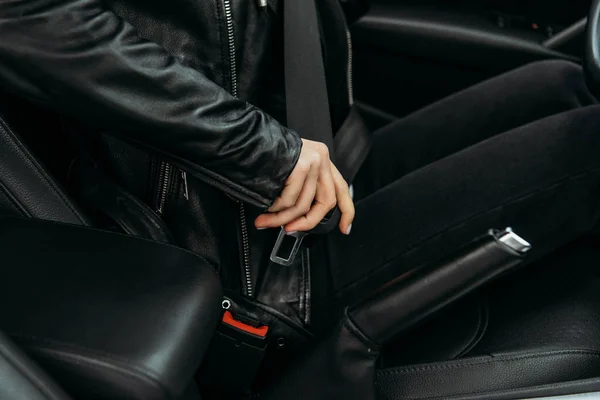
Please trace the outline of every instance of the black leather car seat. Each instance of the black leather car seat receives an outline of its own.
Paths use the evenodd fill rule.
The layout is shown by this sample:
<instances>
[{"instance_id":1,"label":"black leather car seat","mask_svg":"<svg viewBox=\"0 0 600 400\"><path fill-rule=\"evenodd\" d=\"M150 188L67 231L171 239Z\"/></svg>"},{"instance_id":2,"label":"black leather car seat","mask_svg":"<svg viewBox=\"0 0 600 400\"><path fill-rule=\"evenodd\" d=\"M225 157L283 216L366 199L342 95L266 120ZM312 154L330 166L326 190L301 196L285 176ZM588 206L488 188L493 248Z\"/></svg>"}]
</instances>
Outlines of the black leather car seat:
<instances>
[{"instance_id":1,"label":"black leather car seat","mask_svg":"<svg viewBox=\"0 0 600 400\"><path fill-rule=\"evenodd\" d=\"M397 340L383 352L380 369L375 380L380 399L483 398L519 398L560 393L562 387L568 388L567 393L577 393L577 386L572 382L590 380L600 387L600 302L600 242L590 239L572 245L503 279L473 295Z\"/></svg>"},{"instance_id":2,"label":"black leather car seat","mask_svg":"<svg viewBox=\"0 0 600 400\"><path fill-rule=\"evenodd\" d=\"M212 336L220 312L221 290L218 278L210 265L187 251L153 242L76 226L90 226L91 222L59 184L41 164L7 121L0 116L0 243L3 305L0 311L0 327L75 398L199 400L199 395L192 377ZM7 337L0 335L0 399L68 400L67 396L17 349Z\"/></svg>"},{"instance_id":3,"label":"black leather car seat","mask_svg":"<svg viewBox=\"0 0 600 400\"><path fill-rule=\"evenodd\" d=\"M69 400L69 397L32 361L6 336L0 332L0 399L7 400Z\"/></svg>"},{"instance_id":4,"label":"black leather car seat","mask_svg":"<svg viewBox=\"0 0 600 400\"><path fill-rule=\"evenodd\" d=\"M91 225L89 221L65 192L34 157L28 148L11 128L4 118L0 114L0 213L9 214L80 225Z\"/></svg>"}]
</instances>

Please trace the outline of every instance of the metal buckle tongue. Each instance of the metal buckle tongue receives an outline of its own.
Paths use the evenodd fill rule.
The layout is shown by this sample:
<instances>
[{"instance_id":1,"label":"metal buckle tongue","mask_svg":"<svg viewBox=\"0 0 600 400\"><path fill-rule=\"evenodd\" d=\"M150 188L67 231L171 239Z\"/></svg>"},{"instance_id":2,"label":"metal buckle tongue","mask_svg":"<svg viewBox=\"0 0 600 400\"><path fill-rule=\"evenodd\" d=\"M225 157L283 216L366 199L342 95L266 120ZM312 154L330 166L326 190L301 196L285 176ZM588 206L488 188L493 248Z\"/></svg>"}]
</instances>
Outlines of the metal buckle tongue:
<instances>
[{"instance_id":1,"label":"metal buckle tongue","mask_svg":"<svg viewBox=\"0 0 600 400\"><path fill-rule=\"evenodd\" d=\"M282 226L270 256L270 260L275 263L284 266L289 266L292 264L304 238L309 232L297 232L289 234L286 233ZM289 246L291 240L295 240L291 248Z\"/></svg>"},{"instance_id":2,"label":"metal buckle tongue","mask_svg":"<svg viewBox=\"0 0 600 400\"><path fill-rule=\"evenodd\" d=\"M270 260L275 263L284 266L290 266L293 262L305 236L309 234L326 234L331 232L338 224L342 214L336 206L315 228L307 232L302 232L286 233L283 227L281 229L278 236L270 256ZM293 239L293 244L291 243Z\"/></svg>"}]
</instances>

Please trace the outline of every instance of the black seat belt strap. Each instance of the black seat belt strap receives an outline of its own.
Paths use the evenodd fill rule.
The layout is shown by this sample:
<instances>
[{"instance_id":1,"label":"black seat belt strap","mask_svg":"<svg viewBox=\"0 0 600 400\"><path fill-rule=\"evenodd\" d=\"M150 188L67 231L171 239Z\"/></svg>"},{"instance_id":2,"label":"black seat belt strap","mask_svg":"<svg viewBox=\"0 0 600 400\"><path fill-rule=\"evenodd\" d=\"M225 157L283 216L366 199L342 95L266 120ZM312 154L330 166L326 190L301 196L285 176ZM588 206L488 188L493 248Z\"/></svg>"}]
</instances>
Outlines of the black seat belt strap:
<instances>
[{"instance_id":1,"label":"black seat belt strap","mask_svg":"<svg viewBox=\"0 0 600 400\"><path fill-rule=\"evenodd\" d=\"M299 133L302 138L325 143L328 147L332 158L335 153L323 58L320 36L320 32L315 0L284 0L284 49L287 120L288 127Z\"/></svg>"},{"instance_id":2,"label":"black seat belt strap","mask_svg":"<svg viewBox=\"0 0 600 400\"><path fill-rule=\"evenodd\" d=\"M315 0L284 0L284 49L287 126L299 133L302 138L324 143L328 147L331 160L335 163L336 150L332 128L319 24ZM320 224L309 232L299 232L289 236L282 227L270 257L271 261L281 265L288 266L292 264L303 238L307 234L325 234L335 229L341 216L340 210L336 207ZM344 135L345 140L338 141L350 161L355 162L364 160L362 151L357 153L352 147L353 143L351 136ZM340 170L346 180L350 181L358 168L344 165ZM359 132L354 128L359 125L351 123L346 132L353 134ZM288 245L283 243L292 240L293 244ZM282 249L287 249L282 255Z\"/></svg>"}]
</instances>

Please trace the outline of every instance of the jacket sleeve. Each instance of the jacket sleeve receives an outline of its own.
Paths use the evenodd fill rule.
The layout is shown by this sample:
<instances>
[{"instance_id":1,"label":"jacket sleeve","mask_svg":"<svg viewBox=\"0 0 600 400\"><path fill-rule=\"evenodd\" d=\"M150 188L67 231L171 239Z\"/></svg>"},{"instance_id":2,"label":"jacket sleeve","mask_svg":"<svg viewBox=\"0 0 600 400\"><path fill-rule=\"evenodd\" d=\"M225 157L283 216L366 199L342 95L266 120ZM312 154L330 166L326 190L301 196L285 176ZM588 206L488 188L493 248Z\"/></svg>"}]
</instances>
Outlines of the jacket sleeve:
<instances>
[{"instance_id":1,"label":"jacket sleeve","mask_svg":"<svg viewBox=\"0 0 600 400\"><path fill-rule=\"evenodd\" d=\"M262 111L234 97L199 72L180 63L162 47L139 37L134 28L106 8L100 0L0 0L0 85L27 97L48 103L60 110L74 115L90 123L116 128L131 140L162 154L172 163L238 199L260 207L268 207L279 193L299 157L301 141L297 134L281 125Z\"/></svg>"}]
</instances>

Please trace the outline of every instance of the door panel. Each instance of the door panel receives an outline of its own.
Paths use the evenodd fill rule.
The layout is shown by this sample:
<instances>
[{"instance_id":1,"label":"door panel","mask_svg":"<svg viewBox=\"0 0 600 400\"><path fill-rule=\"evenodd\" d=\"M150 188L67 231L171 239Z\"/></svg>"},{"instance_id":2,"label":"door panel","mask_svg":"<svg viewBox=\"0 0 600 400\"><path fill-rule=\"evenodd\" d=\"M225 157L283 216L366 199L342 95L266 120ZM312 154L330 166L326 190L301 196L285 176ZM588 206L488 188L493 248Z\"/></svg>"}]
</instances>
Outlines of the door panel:
<instances>
[{"instance_id":1,"label":"door panel","mask_svg":"<svg viewBox=\"0 0 600 400\"><path fill-rule=\"evenodd\" d=\"M590 0L454 0L371 0L368 13L352 25L355 67L354 79L357 100L370 117L371 125L380 125L393 118L399 117L452 93L485 79L532 61L547 59L565 59L578 62L583 48L582 38L585 25L581 20L587 13ZM556 40L561 31L579 21L579 27L567 40Z\"/></svg>"}]
</instances>

